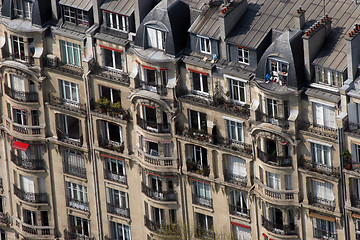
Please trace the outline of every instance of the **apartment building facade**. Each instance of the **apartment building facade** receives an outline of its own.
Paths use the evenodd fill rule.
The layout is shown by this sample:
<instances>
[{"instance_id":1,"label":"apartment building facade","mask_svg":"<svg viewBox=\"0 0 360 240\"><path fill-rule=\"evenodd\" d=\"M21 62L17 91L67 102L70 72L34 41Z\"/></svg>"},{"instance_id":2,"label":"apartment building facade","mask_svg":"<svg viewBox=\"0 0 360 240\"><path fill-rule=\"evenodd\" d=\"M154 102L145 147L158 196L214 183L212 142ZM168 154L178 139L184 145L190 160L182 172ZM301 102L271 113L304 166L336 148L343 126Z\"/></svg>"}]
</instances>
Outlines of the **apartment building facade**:
<instances>
[{"instance_id":1,"label":"apartment building facade","mask_svg":"<svg viewBox=\"0 0 360 240\"><path fill-rule=\"evenodd\" d=\"M358 75L360 39L359 4L350 0L310 1L261 0L207 1L181 0L2 0L0 23L1 118L0 157L0 239L181 239L352 239L360 239L360 88Z\"/></svg>"}]
</instances>

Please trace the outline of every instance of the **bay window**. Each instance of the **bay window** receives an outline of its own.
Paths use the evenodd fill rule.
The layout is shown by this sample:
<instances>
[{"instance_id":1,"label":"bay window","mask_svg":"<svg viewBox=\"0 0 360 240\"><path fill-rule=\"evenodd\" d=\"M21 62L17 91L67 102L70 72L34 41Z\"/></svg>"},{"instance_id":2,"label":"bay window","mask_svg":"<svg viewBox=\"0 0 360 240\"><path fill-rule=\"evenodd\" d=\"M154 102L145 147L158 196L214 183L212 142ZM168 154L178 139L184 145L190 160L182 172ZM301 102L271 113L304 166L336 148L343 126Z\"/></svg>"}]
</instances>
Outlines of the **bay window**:
<instances>
[{"instance_id":1,"label":"bay window","mask_svg":"<svg viewBox=\"0 0 360 240\"><path fill-rule=\"evenodd\" d=\"M162 183L162 179L159 177L158 176L150 175L149 177L150 185L150 189L151 187L153 197L162 199L163 198Z\"/></svg>"},{"instance_id":2,"label":"bay window","mask_svg":"<svg viewBox=\"0 0 360 240\"><path fill-rule=\"evenodd\" d=\"M152 218L153 222L160 226L164 224L165 222L164 209L157 208L155 207L151 207Z\"/></svg>"},{"instance_id":3,"label":"bay window","mask_svg":"<svg viewBox=\"0 0 360 240\"><path fill-rule=\"evenodd\" d=\"M77 44L61 40L60 41L61 53L62 61L66 64L74 65L80 67L82 67L82 55L81 46Z\"/></svg>"},{"instance_id":4,"label":"bay window","mask_svg":"<svg viewBox=\"0 0 360 240\"><path fill-rule=\"evenodd\" d=\"M82 153L75 151L65 150L64 155L64 171L67 173L77 176L82 177L86 177L86 173L84 157Z\"/></svg>"},{"instance_id":5,"label":"bay window","mask_svg":"<svg viewBox=\"0 0 360 240\"><path fill-rule=\"evenodd\" d=\"M165 31L152 27L148 26L146 27L147 35L147 43L149 48L155 48L161 50L165 50L166 42L166 33Z\"/></svg>"},{"instance_id":6,"label":"bay window","mask_svg":"<svg viewBox=\"0 0 360 240\"><path fill-rule=\"evenodd\" d=\"M115 146L119 146L123 143L122 134L122 127L118 125L108 122L105 121L103 122L104 126L104 131L105 139L107 143Z\"/></svg>"}]
</instances>

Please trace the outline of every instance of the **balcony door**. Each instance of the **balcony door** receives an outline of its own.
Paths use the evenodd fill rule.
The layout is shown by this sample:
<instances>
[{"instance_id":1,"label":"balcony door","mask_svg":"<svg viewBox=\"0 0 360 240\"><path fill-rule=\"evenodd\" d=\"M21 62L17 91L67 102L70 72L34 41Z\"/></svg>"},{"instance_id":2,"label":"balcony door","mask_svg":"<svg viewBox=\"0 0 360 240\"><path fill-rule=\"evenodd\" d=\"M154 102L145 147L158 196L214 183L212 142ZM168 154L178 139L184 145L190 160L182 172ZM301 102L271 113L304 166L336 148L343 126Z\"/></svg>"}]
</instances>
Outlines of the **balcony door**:
<instances>
[{"instance_id":1,"label":"balcony door","mask_svg":"<svg viewBox=\"0 0 360 240\"><path fill-rule=\"evenodd\" d=\"M154 223L161 225L165 223L164 210L164 209L157 208L155 207L151 207L152 209L152 219Z\"/></svg>"},{"instance_id":2,"label":"balcony door","mask_svg":"<svg viewBox=\"0 0 360 240\"><path fill-rule=\"evenodd\" d=\"M67 137L73 139L79 139L80 137L80 121L77 119L73 117L65 115L62 115L62 120L63 130L66 136Z\"/></svg>"},{"instance_id":3,"label":"balcony door","mask_svg":"<svg viewBox=\"0 0 360 240\"><path fill-rule=\"evenodd\" d=\"M108 122L105 122L105 135L108 142L110 144L117 146L121 145L122 141L122 127Z\"/></svg>"},{"instance_id":4,"label":"balcony door","mask_svg":"<svg viewBox=\"0 0 360 240\"><path fill-rule=\"evenodd\" d=\"M35 201L35 194L34 196L35 191L34 178L26 176L21 175L21 189L26 193L31 193L29 194L24 194L25 198L26 198L30 201Z\"/></svg>"},{"instance_id":5,"label":"balcony door","mask_svg":"<svg viewBox=\"0 0 360 240\"><path fill-rule=\"evenodd\" d=\"M150 175L149 178L151 186L152 194L154 197L158 197L162 198L163 197L162 186L162 181L160 177L152 175Z\"/></svg>"},{"instance_id":6,"label":"balcony door","mask_svg":"<svg viewBox=\"0 0 360 240\"><path fill-rule=\"evenodd\" d=\"M34 226L38 225L37 224L36 217L36 213L33 211L25 209L23 209L23 219L24 223Z\"/></svg>"},{"instance_id":7,"label":"balcony door","mask_svg":"<svg viewBox=\"0 0 360 240\"><path fill-rule=\"evenodd\" d=\"M281 210L277 208L270 208L270 219L269 219L271 223L272 223L274 228L282 229L284 218L283 220L283 215Z\"/></svg>"},{"instance_id":8,"label":"balcony door","mask_svg":"<svg viewBox=\"0 0 360 240\"><path fill-rule=\"evenodd\" d=\"M144 119L146 123L146 128L153 131L157 131L157 126L156 109L154 107L144 106L143 105Z\"/></svg>"},{"instance_id":9,"label":"balcony door","mask_svg":"<svg viewBox=\"0 0 360 240\"><path fill-rule=\"evenodd\" d=\"M229 156L229 170L230 178L234 180L240 181L247 177L246 167L246 161L240 158L233 156Z\"/></svg>"}]
</instances>

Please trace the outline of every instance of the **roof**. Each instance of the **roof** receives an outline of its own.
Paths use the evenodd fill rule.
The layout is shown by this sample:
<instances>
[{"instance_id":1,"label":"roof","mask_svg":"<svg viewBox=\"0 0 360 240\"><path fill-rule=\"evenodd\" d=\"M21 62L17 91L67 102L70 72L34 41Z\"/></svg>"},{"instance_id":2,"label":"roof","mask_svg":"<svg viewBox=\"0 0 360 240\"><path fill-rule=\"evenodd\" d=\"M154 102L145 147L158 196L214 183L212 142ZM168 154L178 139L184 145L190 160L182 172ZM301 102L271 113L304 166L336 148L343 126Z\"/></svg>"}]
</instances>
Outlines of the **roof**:
<instances>
[{"instance_id":1,"label":"roof","mask_svg":"<svg viewBox=\"0 0 360 240\"><path fill-rule=\"evenodd\" d=\"M211 7L207 9L203 15L203 16L197 18L190 28L189 31L190 32L198 35L205 36L215 39L219 39L220 35L220 21L218 20L219 12L219 8L218 6L216 7Z\"/></svg>"},{"instance_id":2,"label":"roof","mask_svg":"<svg viewBox=\"0 0 360 240\"><path fill-rule=\"evenodd\" d=\"M107 0L101 5L101 9L103 10L106 10L111 12L118 13L124 15L129 16L133 13L134 9L134 1L124 0Z\"/></svg>"},{"instance_id":3,"label":"roof","mask_svg":"<svg viewBox=\"0 0 360 240\"><path fill-rule=\"evenodd\" d=\"M360 10L360 6L349 0L327 0L324 8L324 0L294 0L290 1L274 0L270 1L262 0L248 0L248 10L240 20L228 37L227 41L234 44L248 47L249 48L257 48L270 31L272 29L284 31L293 26L293 16L299 7L306 11L305 14L306 22L305 29L309 28L312 24L319 20L326 12L332 20L332 30L317 58L314 60L314 64L322 65L323 67L338 71L345 71L347 62L346 59L346 48L345 35L353 29L354 24L359 22Z\"/></svg>"},{"instance_id":4,"label":"roof","mask_svg":"<svg viewBox=\"0 0 360 240\"><path fill-rule=\"evenodd\" d=\"M91 9L92 5L92 1L90 0L60 0L59 3L59 4L71 7L78 9L84 10L85 11L89 11Z\"/></svg>"},{"instance_id":5,"label":"roof","mask_svg":"<svg viewBox=\"0 0 360 240\"><path fill-rule=\"evenodd\" d=\"M208 0L181 0L184 2L188 4L191 8L200 10L204 6L207 1L208 3Z\"/></svg>"}]
</instances>

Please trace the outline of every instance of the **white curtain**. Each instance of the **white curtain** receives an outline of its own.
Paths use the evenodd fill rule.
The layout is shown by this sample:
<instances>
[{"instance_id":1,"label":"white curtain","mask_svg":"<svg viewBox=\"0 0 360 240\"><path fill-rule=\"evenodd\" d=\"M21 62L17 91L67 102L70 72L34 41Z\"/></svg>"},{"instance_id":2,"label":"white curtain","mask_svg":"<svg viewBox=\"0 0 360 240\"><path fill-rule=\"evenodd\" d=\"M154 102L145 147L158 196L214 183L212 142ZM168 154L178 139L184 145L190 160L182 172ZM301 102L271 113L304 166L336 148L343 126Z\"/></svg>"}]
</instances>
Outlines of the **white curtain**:
<instances>
[{"instance_id":1,"label":"white curtain","mask_svg":"<svg viewBox=\"0 0 360 240\"><path fill-rule=\"evenodd\" d=\"M246 161L240 158L233 156L229 156L229 168L230 174L237 175L244 177L248 176L247 175L246 168Z\"/></svg>"},{"instance_id":2,"label":"white curtain","mask_svg":"<svg viewBox=\"0 0 360 240\"><path fill-rule=\"evenodd\" d=\"M321 198L326 199L330 201L334 201L334 195L333 188L333 184L332 184L328 182L322 182L314 180L313 181L313 190L314 196Z\"/></svg>"}]
</instances>

